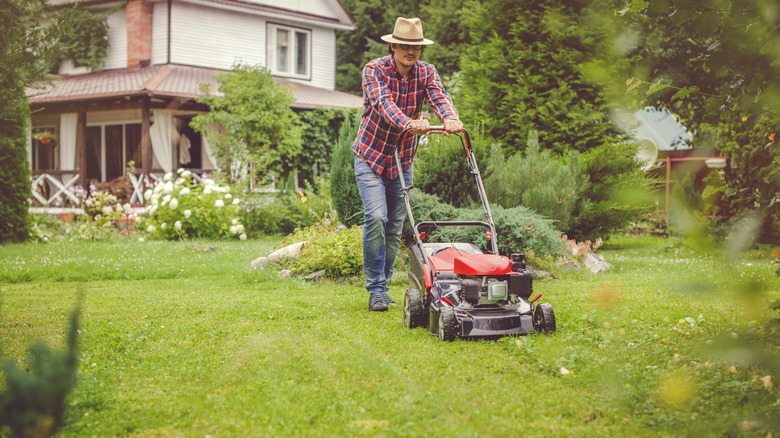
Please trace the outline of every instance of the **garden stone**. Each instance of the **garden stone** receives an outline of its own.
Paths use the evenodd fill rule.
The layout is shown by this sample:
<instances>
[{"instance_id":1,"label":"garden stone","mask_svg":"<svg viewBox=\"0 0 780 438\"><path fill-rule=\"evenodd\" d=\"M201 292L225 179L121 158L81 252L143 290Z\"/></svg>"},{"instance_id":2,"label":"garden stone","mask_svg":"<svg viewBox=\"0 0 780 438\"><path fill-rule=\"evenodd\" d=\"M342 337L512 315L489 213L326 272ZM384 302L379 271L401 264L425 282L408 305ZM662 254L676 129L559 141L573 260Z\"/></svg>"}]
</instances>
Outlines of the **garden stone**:
<instances>
[{"instance_id":1,"label":"garden stone","mask_svg":"<svg viewBox=\"0 0 780 438\"><path fill-rule=\"evenodd\" d=\"M337 233L345 230L349 228L348 227L342 224L340 224L335 227L335 232L337 232Z\"/></svg>"},{"instance_id":2,"label":"garden stone","mask_svg":"<svg viewBox=\"0 0 780 438\"><path fill-rule=\"evenodd\" d=\"M261 270L270 263L276 263L289 258L295 258L299 257L302 247L309 242L307 240L289 245L271 253L266 257L260 257L251 262L251 266L257 269Z\"/></svg>"},{"instance_id":3,"label":"garden stone","mask_svg":"<svg viewBox=\"0 0 780 438\"><path fill-rule=\"evenodd\" d=\"M317 282L322 282L324 278L324 276L325 270L322 270L315 272L304 277L302 278L305 280Z\"/></svg>"},{"instance_id":4,"label":"garden stone","mask_svg":"<svg viewBox=\"0 0 780 438\"><path fill-rule=\"evenodd\" d=\"M579 263L575 260L571 260L563 262L556 264L556 266L560 269L566 271L571 271L580 272L582 269Z\"/></svg>"},{"instance_id":5,"label":"garden stone","mask_svg":"<svg viewBox=\"0 0 780 438\"><path fill-rule=\"evenodd\" d=\"M600 255L592 253L587 253L582 257L582 261L585 267L595 274L604 271L611 269L612 265L605 261L604 257Z\"/></svg>"},{"instance_id":6,"label":"garden stone","mask_svg":"<svg viewBox=\"0 0 780 438\"><path fill-rule=\"evenodd\" d=\"M287 270L283 270L278 273L278 278L280 279L284 279L289 278L292 274L292 270L286 269Z\"/></svg>"},{"instance_id":7,"label":"garden stone","mask_svg":"<svg viewBox=\"0 0 780 438\"><path fill-rule=\"evenodd\" d=\"M551 278L551 274L549 272L539 269L537 269L529 265L528 265L526 269L535 277L547 278Z\"/></svg>"}]
</instances>

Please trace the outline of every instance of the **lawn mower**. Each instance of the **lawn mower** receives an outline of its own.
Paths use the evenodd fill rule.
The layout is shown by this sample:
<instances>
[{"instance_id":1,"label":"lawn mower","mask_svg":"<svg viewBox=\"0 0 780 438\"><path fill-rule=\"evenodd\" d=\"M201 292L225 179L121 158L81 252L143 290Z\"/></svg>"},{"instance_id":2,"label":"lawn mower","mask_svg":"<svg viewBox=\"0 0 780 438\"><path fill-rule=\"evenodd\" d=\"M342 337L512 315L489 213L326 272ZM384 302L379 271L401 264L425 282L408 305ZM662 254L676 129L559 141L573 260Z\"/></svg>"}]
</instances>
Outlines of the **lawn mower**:
<instances>
[{"instance_id":1,"label":"lawn mower","mask_svg":"<svg viewBox=\"0 0 780 438\"><path fill-rule=\"evenodd\" d=\"M542 295L533 296L533 276L527 269L524 254L499 255L496 232L485 190L473 152L468 133L464 130L458 136L464 149L469 168L474 177L485 216L485 221L429 221L415 222L410 203L410 186L401 178L403 196L407 212L416 242L411 246L409 285L404 298L404 321L407 328L426 327L442 341L452 341L457 337L465 339L480 338L496 339L505 336L518 336L555 331L555 316L550 303L534 304ZM485 252L472 242L425 242L427 231L449 226L462 227L482 227L486 229L487 244ZM407 129L401 133L399 145L403 143L411 132ZM394 156L397 167L402 169L397 147ZM431 127L432 133L444 133L443 127Z\"/></svg>"}]
</instances>

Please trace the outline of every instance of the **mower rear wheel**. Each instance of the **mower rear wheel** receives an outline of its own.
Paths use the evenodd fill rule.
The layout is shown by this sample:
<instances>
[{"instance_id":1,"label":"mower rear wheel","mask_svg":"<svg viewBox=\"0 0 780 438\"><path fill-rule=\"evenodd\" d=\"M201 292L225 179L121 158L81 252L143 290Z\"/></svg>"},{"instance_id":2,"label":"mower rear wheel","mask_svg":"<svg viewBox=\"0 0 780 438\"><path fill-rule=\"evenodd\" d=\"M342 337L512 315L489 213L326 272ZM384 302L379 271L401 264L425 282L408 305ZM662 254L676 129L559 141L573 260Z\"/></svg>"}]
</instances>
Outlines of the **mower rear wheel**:
<instances>
[{"instance_id":1,"label":"mower rear wheel","mask_svg":"<svg viewBox=\"0 0 780 438\"><path fill-rule=\"evenodd\" d=\"M554 313L552 306L548 303L541 303L535 308L533 319L533 324L536 331L543 333L553 333L556 329L556 325Z\"/></svg>"},{"instance_id":2,"label":"mower rear wheel","mask_svg":"<svg viewBox=\"0 0 780 438\"><path fill-rule=\"evenodd\" d=\"M418 290L409 288L406 292L404 300L404 323L409 329L420 327L425 325L426 316L424 310L423 304Z\"/></svg>"},{"instance_id":3,"label":"mower rear wheel","mask_svg":"<svg viewBox=\"0 0 780 438\"><path fill-rule=\"evenodd\" d=\"M457 324L453 308L444 306L439 310L438 329L438 336L441 341L451 342L455 340L457 329Z\"/></svg>"}]
</instances>

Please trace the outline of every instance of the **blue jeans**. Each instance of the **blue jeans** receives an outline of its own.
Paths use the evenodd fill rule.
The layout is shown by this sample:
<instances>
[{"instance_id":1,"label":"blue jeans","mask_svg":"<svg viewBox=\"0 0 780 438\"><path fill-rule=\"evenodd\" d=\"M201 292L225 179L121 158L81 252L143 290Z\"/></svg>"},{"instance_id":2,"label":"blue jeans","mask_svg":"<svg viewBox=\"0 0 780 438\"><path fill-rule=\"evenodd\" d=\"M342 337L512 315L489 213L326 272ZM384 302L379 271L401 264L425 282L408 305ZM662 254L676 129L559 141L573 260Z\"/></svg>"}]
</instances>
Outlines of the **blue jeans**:
<instances>
[{"instance_id":1,"label":"blue jeans","mask_svg":"<svg viewBox=\"0 0 780 438\"><path fill-rule=\"evenodd\" d=\"M363 242L365 286L368 293L387 296L387 284L392 278L396 258L400 245L402 229L406 214L405 204L402 195L402 189L400 178L390 179L386 177L377 177L366 162L359 157L355 157L355 171L357 182L363 203L365 217ZM407 186L411 186L413 179L413 169L410 165L403 173Z\"/></svg>"}]
</instances>

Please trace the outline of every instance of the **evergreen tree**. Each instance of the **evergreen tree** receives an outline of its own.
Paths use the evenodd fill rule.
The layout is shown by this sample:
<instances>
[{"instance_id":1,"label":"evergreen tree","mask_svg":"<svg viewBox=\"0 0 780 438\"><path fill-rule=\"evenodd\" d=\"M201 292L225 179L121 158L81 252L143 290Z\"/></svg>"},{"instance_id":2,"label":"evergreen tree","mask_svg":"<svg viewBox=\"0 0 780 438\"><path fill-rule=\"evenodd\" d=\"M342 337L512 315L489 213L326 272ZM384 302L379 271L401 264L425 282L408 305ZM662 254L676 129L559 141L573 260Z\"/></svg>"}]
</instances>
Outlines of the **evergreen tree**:
<instances>
[{"instance_id":1,"label":"evergreen tree","mask_svg":"<svg viewBox=\"0 0 780 438\"><path fill-rule=\"evenodd\" d=\"M27 238L27 201L30 196L29 163L27 157L27 147L26 128L29 115L29 106L26 99L25 89L44 77L60 56L61 49L57 42L59 37L68 24L66 18L55 17L44 27L41 22L50 14L45 0L0 0L0 50L0 169L2 173L0 180L0 241L19 241Z\"/></svg>"},{"instance_id":2,"label":"evergreen tree","mask_svg":"<svg viewBox=\"0 0 780 438\"><path fill-rule=\"evenodd\" d=\"M352 150L352 145L357 135L360 117L360 113L356 112L352 118L346 117L339 131L339 138L333 152L330 173L330 182L331 198L340 221L347 226L360 225L364 222L362 201L356 180L354 165L355 156Z\"/></svg>"},{"instance_id":3,"label":"evergreen tree","mask_svg":"<svg viewBox=\"0 0 780 438\"><path fill-rule=\"evenodd\" d=\"M528 130L537 130L542 146L562 154L571 149L584 151L612 140L617 135L608 118L608 103L593 84L581 72L581 64L589 60L601 35L601 30L586 25L590 16L603 2L576 0L572 2L517 0L486 0L482 2L470 2L462 15L469 24L471 43L461 60L461 81L459 110L466 115L465 122L482 121L489 123L488 132L512 151L522 150Z\"/></svg>"}]
</instances>

